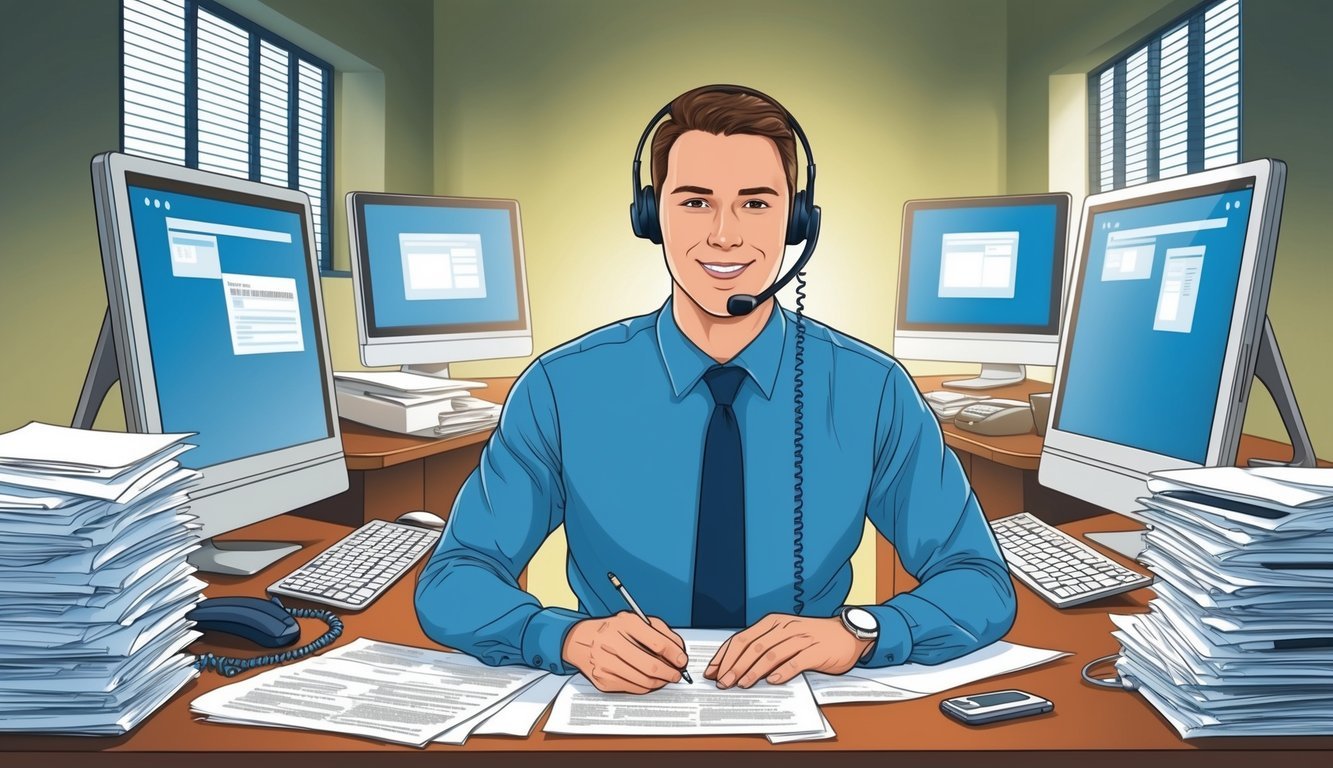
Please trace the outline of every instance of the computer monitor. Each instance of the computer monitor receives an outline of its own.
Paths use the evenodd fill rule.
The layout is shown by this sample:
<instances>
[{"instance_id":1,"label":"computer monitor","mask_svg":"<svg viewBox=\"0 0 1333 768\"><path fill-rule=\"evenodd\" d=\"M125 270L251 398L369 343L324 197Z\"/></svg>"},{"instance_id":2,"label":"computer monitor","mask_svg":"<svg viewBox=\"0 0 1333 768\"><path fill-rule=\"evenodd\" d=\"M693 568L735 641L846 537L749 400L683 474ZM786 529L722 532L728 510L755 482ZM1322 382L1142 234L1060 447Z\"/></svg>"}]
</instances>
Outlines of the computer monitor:
<instances>
[{"instance_id":1,"label":"computer monitor","mask_svg":"<svg viewBox=\"0 0 1333 768\"><path fill-rule=\"evenodd\" d=\"M1149 472L1201 466L1234 465L1253 375L1257 374L1272 393L1292 437L1298 463L1312 463L1312 453L1266 314L1287 169L1279 160L1260 160L1090 196L1083 207L1077 262L1039 473L1040 483L1112 511L1129 513L1138 508Z\"/></svg>"},{"instance_id":2,"label":"computer monitor","mask_svg":"<svg viewBox=\"0 0 1333 768\"><path fill-rule=\"evenodd\" d=\"M399 365L408 372L447 377L449 363L469 360L529 356L533 350L518 202L511 200L352 192L347 197L351 260L361 359L365 366Z\"/></svg>"},{"instance_id":3,"label":"computer monitor","mask_svg":"<svg viewBox=\"0 0 1333 768\"><path fill-rule=\"evenodd\" d=\"M127 430L138 432L196 433L180 463L203 474L190 493L190 513L197 516L206 539L345 491L348 483L335 404L309 198L303 193L117 153L105 153L92 159L92 179L109 307L72 425L89 429L111 384L120 380ZM201 570L251 574L300 546L267 542L207 543L190 558Z\"/></svg>"},{"instance_id":4,"label":"computer monitor","mask_svg":"<svg viewBox=\"0 0 1333 768\"><path fill-rule=\"evenodd\" d=\"M1070 195L1062 193L907 201L904 207L897 316L894 339L894 356L905 359L983 363L978 378L946 382L944 386L965 389L985 389L1020 382L1026 377L1025 364L1054 365L1057 357L1068 233Z\"/></svg>"}]
</instances>

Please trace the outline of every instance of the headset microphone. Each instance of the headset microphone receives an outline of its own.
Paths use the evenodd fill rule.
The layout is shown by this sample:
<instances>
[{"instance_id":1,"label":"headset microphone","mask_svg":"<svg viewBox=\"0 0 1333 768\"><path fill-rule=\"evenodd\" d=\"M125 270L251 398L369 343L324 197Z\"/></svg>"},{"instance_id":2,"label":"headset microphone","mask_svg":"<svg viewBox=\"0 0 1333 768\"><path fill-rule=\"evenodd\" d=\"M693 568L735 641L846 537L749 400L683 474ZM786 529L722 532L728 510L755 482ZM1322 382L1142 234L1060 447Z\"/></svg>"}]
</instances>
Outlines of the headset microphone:
<instances>
[{"instance_id":1,"label":"headset microphone","mask_svg":"<svg viewBox=\"0 0 1333 768\"><path fill-rule=\"evenodd\" d=\"M732 316L744 316L775 295L802 271L813 255L818 240L821 212L819 206L814 206L810 213L809 227L804 249L792 267L778 280L758 295L738 294L729 297L727 304L727 313Z\"/></svg>"}]
</instances>

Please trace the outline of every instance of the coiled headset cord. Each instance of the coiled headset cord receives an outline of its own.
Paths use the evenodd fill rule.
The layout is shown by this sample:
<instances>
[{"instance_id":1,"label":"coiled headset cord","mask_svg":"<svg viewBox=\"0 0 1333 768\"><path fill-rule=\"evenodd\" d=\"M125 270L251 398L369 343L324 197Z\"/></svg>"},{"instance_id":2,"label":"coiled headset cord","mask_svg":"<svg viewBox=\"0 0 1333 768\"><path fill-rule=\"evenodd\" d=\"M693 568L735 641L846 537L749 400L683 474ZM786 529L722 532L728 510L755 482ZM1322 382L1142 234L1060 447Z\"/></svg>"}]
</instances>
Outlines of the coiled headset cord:
<instances>
[{"instance_id":1,"label":"coiled headset cord","mask_svg":"<svg viewBox=\"0 0 1333 768\"><path fill-rule=\"evenodd\" d=\"M793 450L794 475L793 545L794 613L799 616L804 610L804 567L803 544L804 533L803 512L803 451L804 431L803 422L804 400L804 356L805 334L804 304L806 297L805 272L797 272L796 303L796 326L794 368L794 427Z\"/></svg>"}]
</instances>

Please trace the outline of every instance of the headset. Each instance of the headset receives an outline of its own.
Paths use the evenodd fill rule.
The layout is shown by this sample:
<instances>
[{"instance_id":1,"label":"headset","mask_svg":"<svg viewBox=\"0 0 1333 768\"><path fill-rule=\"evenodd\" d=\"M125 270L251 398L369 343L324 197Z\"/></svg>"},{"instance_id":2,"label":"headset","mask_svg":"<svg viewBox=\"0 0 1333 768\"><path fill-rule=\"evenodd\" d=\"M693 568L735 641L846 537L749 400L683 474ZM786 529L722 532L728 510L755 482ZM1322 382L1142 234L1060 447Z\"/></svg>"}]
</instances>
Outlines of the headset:
<instances>
[{"instance_id":1,"label":"headset","mask_svg":"<svg viewBox=\"0 0 1333 768\"><path fill-rule=\"evenodd\" d=\"M803 471L804 351L805 333L804 306L806 285L803 270L815 251L820 230L821 210L814 202L815 164L809 141L796 119L774 99L759 91L739 85L718 84L702 87L702 91L752 95L781 110L801 145L807 161L805 188L794 195L785 240L786 245L805 244L802 252L791 268L771 286L757 295L737 294L728 298L727 311L730 316L744 316L775 295L793 279L797 278L794 369L793 503L793 559L794 613L799 616L804 611L803 502ZM630 208L631 225L635 236L661 246L662 236L656 190L650 185L642 185L641 158L645 144L657 124L671 112L670 102L659 110L648 123L637 144L632 165L632 200Z\"/></svg>"},{"instance_id":2,"label":"headset","mask_svg":"<svg viewBox=\"0 0 1333 768\"><path fill-rule=\"evenodd\" d=\"M781 110L801 145L806 158L806 188L794 194L785 240L787 245L806 243L801 255L789 270L771 286L757 295L739 294L730 297L727 304L727 312L734 317L746 315L773 296L801 272L813 255L820 231L821 211L814 201L816 167L807 137L794 117L774 99L759 91L739 85L719 84L702 87L703 91L749 95L761 99ZM652 185L641 185L641 160L643 149L653 130L662 119L670 114L671 106L669 102L659 110L649 122L637 143L632 168L632 202L630 208L631 225L635 236L660 245L662 240L657 192Z\"/></svg>"}]
</instances>

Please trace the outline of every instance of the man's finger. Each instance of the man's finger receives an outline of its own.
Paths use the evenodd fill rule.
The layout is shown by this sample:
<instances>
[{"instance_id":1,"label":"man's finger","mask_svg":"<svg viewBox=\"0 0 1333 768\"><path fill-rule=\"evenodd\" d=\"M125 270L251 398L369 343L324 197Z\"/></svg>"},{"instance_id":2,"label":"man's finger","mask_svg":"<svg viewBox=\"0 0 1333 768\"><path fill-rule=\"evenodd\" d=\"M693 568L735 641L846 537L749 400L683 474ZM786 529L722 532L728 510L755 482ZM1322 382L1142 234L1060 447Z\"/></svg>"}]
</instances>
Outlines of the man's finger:
<instances>
[{"instance_id":1,"label":"man's finger","mask_svg":"<svg viewBox=\"0 0 1333 768\"><path fill-rule=\"evenodd\" d=\"M763 639L778 627L777 621L766 619L733 636L725 654L721 658L717 672L717 679L722 688L728 687L734 684L739 676L739 672L733 673L738 660L756 642L761 643L761 651L778 638Z\"/></svg>"},{"instance_id":2,"label":"man's finger","mask_svg":"<svg viewBox=\"0 0 1333 768\"><path fill-rule=\"evenodd\" d=\"M734 636L728 638L713 656L706 667L704 675L706 679L716 679L716 675L720 662L730 645L731 641L734 637Z\"/></svg>"},{"instance_id":3,"label":"man's finger","mask_svg":"<svg viewBox=\"0 0 1333 768\"><path fill-rule=\"evenodd\" d=\"M655 687L649 687L627 679L617 672L615 668L603 666L598 668L594 675L590 676L590 680L600 691L608 693L615 693L619 692L637 694L644 694L656 689Z\"/></svg>"},{"instance_id":4,"label":"man's finger","mask_svg":"<svg viewBox=\"0 0 1333 768\"><path fill-rule=\"evenodd\" d=\"M684 649L676 644L675 640L660 631L655 627L640 621L626 623L622 630L622 634L648 651L678 669L685 666L688 660Z\"/></svg>"},{"instance_id":5,"label":"man's finger","mask_svg":"<svg viewBox=\"0 0 1333 768\"><path fill-rule=\"evenodd\" d=\"M679 647L682 652L688 653L685 643L682 638L661 619L655 616L648 619L655 629L672 641Z\"/></svg>"},{"instance_id":6,"label":"man's finger","mask_svg":"<svg viewBox=\"0 0 1333 768\"><path fill-rule=\"evenodd\" d=\"M765 678L776 668L812 645L815 640L803 634L782 636L769 644L762 641L751 645L746 654L742 656L732 670L735 677L735 684L743 688L748 688L760 680ZM768 640L782 633L771 632L763 640ZM760 645L768 645L760 651Z\"/></svg>"},{"instance_id":7,"label":"man's finger","mask_svg":"<svg viewBox=\"0 0 1333 768\"><path fill-rule=\"evenodd\" d=\"M781 664L769 674L766 679L768 683L775 685L785 683L805 671L816 668L821 661L821 657L816 647L810 646L798 653L794 656Z\"/></svg>"},{"instance_id":8,"label":"man's finger","mask_svg":"<svg viewBox=\"0 0 1333 768\"><path fill-rule=\"evenodd\" d=\"M634 643L628 642L609 644L603 649L620 662L612 665L612 669L631 682L658 687L663 684L677 682L681 677L679 670L665 663L662 659L651 654Z\"/></svg>"}]
</instances>

